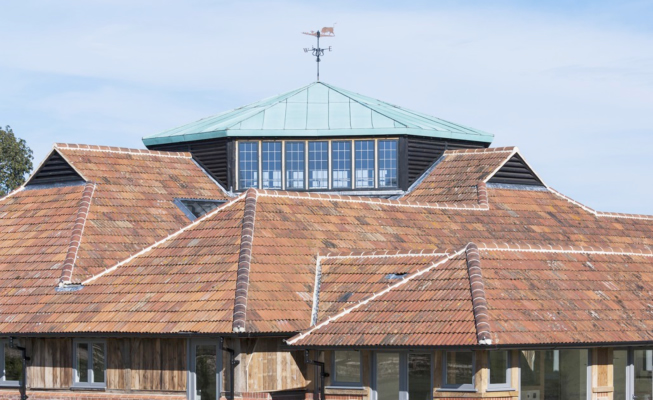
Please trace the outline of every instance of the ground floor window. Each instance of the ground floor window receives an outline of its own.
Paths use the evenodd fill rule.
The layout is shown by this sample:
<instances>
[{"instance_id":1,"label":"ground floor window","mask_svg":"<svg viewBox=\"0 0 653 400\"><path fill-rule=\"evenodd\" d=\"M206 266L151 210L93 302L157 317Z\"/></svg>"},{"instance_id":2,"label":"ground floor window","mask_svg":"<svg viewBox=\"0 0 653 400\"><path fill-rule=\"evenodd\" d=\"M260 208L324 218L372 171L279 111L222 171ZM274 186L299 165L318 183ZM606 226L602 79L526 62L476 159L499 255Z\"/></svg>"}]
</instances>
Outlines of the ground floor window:
<instances>
[{"instance_id":1,"label":"ground floor window","mask_svg":"<svg viewBox=\"0 0 653 400\"><path fill-rule=\"evenodd\" d=\"M334 351L333 377L332 381L333 386L361 386L361 356L359 351Z\"/></svg>"},{"instance_id":2,"label":"ground floor window","mask_svg":"<svg viewBox=\"0 0 653 400\"><path fill-rule=\"evenodd\" d=\"M653 349L649 348L631 348L629 349L621 349L613 351L614 400L628 400L632 399L645 400L649 400L653 399Z\"/></svg>"},{"instance_id":3,"label":"ground floor window","mask_svg":"<svg viewBox=\"0 0 653 400\"><path fill-rule=\"evenodd\" d=\"M472 351L446 351L443 360L443 388L463 390L474 390L474 370L475 356Z\"/></svg>"},{"instance_id":4,"label":"ground floor window","mask_svg":"<svg viewBox=\"0 0 653 400\"><path fill-rule=\"evenodd\" d=\"M520 352L521 384L520 400L527 400L574 400L578 399L586 400L588 396L588 376L589 372L588 363L588 349L571 349L567 350L532 350Z\"/></svg>"},{"instance_id":5,"label":"ground floor window","mask_svg":"<svg viewBox=\"0 0 653 400\"><path fill-rule=\"evenodd\" d=\"M373 381L375 400L421 400L432 399L432 354L386 352L377 352L374 358L374 377Z\"/></svg>"},{"instance_id":6,"label":"ground floor window","mask_svg":"<svg viewBox=\"0 0 653 400\"><path fill-rule=\"evenodd\" d=\"M20 381L23 379L23 363L21 351L15 348L11 348L8 341L0 341L0 365L2 365L0 380L0 386L18 386Z\"/></svg>"},{"instance_id":7,"label":"ground floor window","mask_svg":"<svg viewBox=\"0 0 653 400\"><path fill-rule=\"evenodd\" d=\"M507 390L511 389L510 358L510 352L497 350L488 352L489 375L488 386L488 390Z\"/></svg>"},{"instance_id":8,"label":"ground floor window","mask_svg":"<svg viewBox=\"0 0 653 400\"><path fill-rule=\"evenodd\" d=\"M83 340L81 339L74 342L74 378L75 376L74 386L89 387L106 387L106 347L103 340Z\"/></svg>"},{"instance_id":9,"label":"ground floor window","mask_svg":"<svg viewBox=\"0 0 653 400\"><path fill-rule=\"evenodd\" d=\"M197 400L215 400L221 398L219 397L221 382L220 375L222 363L222 359L217 340L193 340L191 344L191 376L189 388L190 394L190 399Z\"/></svg>"}]
</instances>

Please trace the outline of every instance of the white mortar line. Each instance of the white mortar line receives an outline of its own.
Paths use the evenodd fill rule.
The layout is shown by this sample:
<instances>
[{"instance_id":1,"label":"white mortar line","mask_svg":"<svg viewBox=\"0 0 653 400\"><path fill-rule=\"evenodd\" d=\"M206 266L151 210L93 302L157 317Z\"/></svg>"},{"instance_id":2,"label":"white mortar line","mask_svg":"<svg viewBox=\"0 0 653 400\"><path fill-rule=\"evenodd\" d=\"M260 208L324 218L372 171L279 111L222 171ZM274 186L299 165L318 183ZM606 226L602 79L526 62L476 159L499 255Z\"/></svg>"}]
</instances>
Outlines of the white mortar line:
<instances>
[{"instance_id":1,"label":"white mortar line","mask_svg":"<svg viewBox=\"0 0 653 400\"><path fill-rule=\"evenodd\" d=\"M82 282L81 285L85 285L113 271L137 257L164 243L169 240L190 229L205 220L212 217L212 216L236 203L240 200L244 198L246 194L244 194L207 214L201 218L197 219L192 223L184 227L165 238L142 250L126 259L98 274Z\"/></svg>"}]
</instances>

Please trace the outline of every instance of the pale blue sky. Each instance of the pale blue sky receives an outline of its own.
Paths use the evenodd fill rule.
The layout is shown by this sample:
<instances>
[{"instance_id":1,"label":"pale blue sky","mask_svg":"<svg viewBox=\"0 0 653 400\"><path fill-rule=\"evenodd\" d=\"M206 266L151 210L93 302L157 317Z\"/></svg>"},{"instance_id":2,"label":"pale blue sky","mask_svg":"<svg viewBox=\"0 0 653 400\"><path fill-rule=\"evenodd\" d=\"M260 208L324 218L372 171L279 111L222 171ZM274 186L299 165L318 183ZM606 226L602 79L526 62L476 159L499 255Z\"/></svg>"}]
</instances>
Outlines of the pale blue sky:
<instances>
[{"instance_id":1,"label":"pale blue sky","mask_svg":"<svg viewBox=\"0 0 653 400\"><path fill-rule=\"evenodd\" d=\"M314 42L300 33L336 23L336 37L324 40L335 48L322 62L322 79L328 83L496 134L494 146L516 145L549 185L598 210L653 214L653 186L649 184L653 156L653 1L365 1L249 1L82 0L0 2L0 125L9 124L34 150L37 163L55 142L67 142L142 147L141 137L301 86L314 80L314 61L301 50Z\"/></svg>"}]
</instances>

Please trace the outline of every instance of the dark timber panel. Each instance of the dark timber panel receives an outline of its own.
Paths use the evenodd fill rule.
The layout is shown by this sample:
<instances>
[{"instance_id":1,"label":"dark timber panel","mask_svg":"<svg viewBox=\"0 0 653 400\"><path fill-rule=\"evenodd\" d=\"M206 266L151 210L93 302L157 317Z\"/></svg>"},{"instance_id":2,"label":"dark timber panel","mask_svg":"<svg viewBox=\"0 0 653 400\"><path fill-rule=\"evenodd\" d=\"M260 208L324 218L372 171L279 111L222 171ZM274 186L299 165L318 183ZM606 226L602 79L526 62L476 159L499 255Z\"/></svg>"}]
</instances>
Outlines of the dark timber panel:
<instances>
[{"instance_id":1,"label":"dark timber panel","mask_svg":"<svg viewBox=\"0 0 653 400\"><path fill-rule=\"evenodd\" d=\"M542 183L519 155L515 154L511 159L506 162L503 167L500 168L488 182L489 183L512 184L544 186Z\"/></svg>"},{"instance_id":2,"label":"dark timber panel","mask_svg":"<svg viewBox=\"0 0 653 400\"><path fill-rule=\"evenodd\" d=\"M434 162L441 157L445 150L452 150L472 148L483 148L488 147L489 143L459 141L434 138L416 137L406 137L406 154L407 160L406 164L408 182L406 187L402 187L404 190L417 180Z\"/></svg>"},{"instance_id":3,"label":"dark timber panel","mask_svg":"<svg viewBox=\"0 0 653 400\"><path fill-rule=\"evenodd\" d=\"M210 139L206 140L182 143L176 143L148 146L150 150L190 152L195 160L215 179L225 188L228 189L228 165L227 138L221 138L217 139Z\"/></svg>"},{"instance_id":4,"label":"dark timber panel","mask_svg":"<svg viewBox=\"0 0 653 400\"><path fill-rule=\"evenodd\" d=\"M46 184L63 183L83 181L83 179L73 168L70 164L64 160L58 152L54 151L46 160L26 185L27 186L42 184Z\"/></svg>"}]
</instances>

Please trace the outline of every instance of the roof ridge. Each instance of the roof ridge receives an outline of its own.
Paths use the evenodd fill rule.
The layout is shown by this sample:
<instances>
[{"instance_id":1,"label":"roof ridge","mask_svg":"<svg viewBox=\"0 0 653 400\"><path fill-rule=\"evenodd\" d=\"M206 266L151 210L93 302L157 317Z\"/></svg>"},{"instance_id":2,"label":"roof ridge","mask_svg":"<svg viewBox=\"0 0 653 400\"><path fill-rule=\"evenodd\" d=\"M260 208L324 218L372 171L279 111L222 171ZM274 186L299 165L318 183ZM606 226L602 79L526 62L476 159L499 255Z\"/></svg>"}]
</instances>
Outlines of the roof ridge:
<instances>
[{"instance_id":1,"label":"roof ridge","mask_svg":"<svg viewBox=\"0 0 653 400\"><path fill-rule=\"evenodd\" d=\"M106 269L102 272L87 279L80 284L85 285L109 273L114 271L121 266L157 247L171 239L173 239L182 233L193 228L202 222L212 217L221 211L235 204L241 199L245 198L245 194L244 194L221 205L215 209L175 232L153 244L145 248L125 259Z\"/></svg>"},{"instance_id":2,"label":"roof ridge","mask_svg":"<svg viewBox=\"0 0 653 400\"><path fill-rule=\"evenodd\" d=\"M561 198L566 200L571 203L592 214L597 217L618 218L632 219L645 220L653 220L653 215L624 213L608 212L598 211L575 200L565 195L560 192L549 186L546 186L549 191L554 194Z\"/></svg>"},{"instance_id":3,"label":"roof ridge","mask_svg":"<svg viewBox=\"0 0 653 400\"><path fill-rule=\"evenodd\" d=\"M63 266L61 276L59 282L60 287L71 283L74 267L77 257L89 211L92 198L96 188L96 184L92 182L87 182L84 189L70 239L69 246Z\"/></svg>"},{"instance_id":4,"label":"roof ridge","mask_svg":"<svg viewBox=\"0 0 653 400\"><path fill-rule=\"evenodd\" d=\"M533 252L548 253L590 254L611 255L624 255L653 257L653 249L647 246L632 246L624 248L618 248L595 246L597 247L589 246L559 245L536 245L528 243L511 242L511 243L506 242L502 243L494 242L479 242L477 246L480 250L495 251Z\"/></svg>"},{"instance_id":5,"label":"roof ridge","mask_svg":"<svg viewBox=\"0 0 653 400\"><path fill-rule=\"evenodd\" d=\"M482 275L479 248L472 242L467 245L465 250L468 276L469 278L472 304L477 336L478 344L483 345L492 345L491 332L491 327L489 320L487 301L485 295L484 284Z\"/></svg>"},{"instance_id":6,"label":"roof ridge","mask_svg":"<svg viewBox=\"0 0 653 400\"><path fill-rule=\"evenodd\" d=\"M317 256L321 259L336 259L359 258L371 258L394 257L408 257L431 256L443 256L449 254L454 250L447 249L443 250L439 250L435 249L430 251L422 249L413 251L414 250L404 251L399 250L397 251L383 251L383 250L367 252L352 252L348 253L344 252L340 253L329 253L323 256Z\"/></svg>"},{"instance_id":7,"label":"roof ridge","mask_svg":"<svg viewBox=\"0 0 653 400\"><path fill-rule=\"evenodd\" d=\"M505 146L503 147L497 147L479 148L459 149L445 150L444 154L451 155L466 155L484 153L492 153L515 152L515 153L519 152L519 148L516 146Z\"/></svg>"},{"instance_id":8,"label":"roof ridge","mask_svg":"<svg viewBox=\"0 0 653 400\"><path fill-rule=\"evenodd\" d=\"M421 208L432 209L472 210L488 210L489 207L481 205L477 202L465 203L424 203L412 202L399 199L392 199L372 198L356 196L350 196L335 194L304 192L295 192L259 189L258 190L259 195L266 197L291 198L297 199L320 200L325 200L357 203L370 204L379 204L392 206Z\"/></svg>"},{"instance_id":9,"label":"roof ridge","mask_svg":"<svg viewBox=\"0 0 653 400\"><path fill-rule=\"evenodd\" d=\"M292 345L296 342L308 336L315 331L342 317L363 306L394 289L411 281L415 278L424 274L452 259L461 255L465 252L467 245L461 249L453 253L447 255L442 259L421 270L418 270L405 278L392 285L390 285L383 290L370 296L354 305L341 311L333 317L329 317L321 323L317 324L297 335L285 341L288 345Z\"/></svg>"},{"instance_id":10,"label":"roof ridge","mask_svg":"<svg viewBox=\"0 0 653 400\"><path fill-rule=\"evenodd\" d=\"M4 200L13 196L19 192L25 189L25 183L17 188L9 192L2 197L0 197L0 202Z\"/></svg>"},{"instance_id":11,"label":"roof ridge","mask_svg":"<svg viewBox=\"0 0 653 400\"><path fill-rule=\"evenodd\" d=\"M191 154L187 152L176 152L141 149L95 145L94 145L59 143L55 143L53 147L56 149L75 150L86 151L105 152L121 154L141 155L152 156L178 158L192 158Z\"/></svg>"},{"instance_id":12,"label":"roof ridge","mask_svg":"<svg viewBox=\"0 0 653 400\"><path fill-rule=\"evenodd\" d=\"M245 207L243 215L241 239L239 253L233 314L232 328L233 332L246 332L247 306L249 283L249 275L251 263L254 234L256 211L258 193L256 189L251 188L247 190L245 197Z\"/></svg>"}]
</instances>

